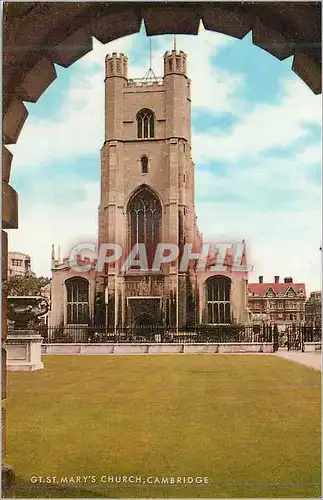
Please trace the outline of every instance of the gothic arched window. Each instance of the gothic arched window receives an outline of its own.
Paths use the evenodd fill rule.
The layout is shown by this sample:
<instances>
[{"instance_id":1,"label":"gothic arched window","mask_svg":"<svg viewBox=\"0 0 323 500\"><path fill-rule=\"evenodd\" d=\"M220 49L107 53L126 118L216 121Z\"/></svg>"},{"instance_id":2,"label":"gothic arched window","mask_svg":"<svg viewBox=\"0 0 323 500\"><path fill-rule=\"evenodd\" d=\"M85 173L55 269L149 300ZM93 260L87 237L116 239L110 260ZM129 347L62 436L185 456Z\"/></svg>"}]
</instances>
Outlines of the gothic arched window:
<instances>
[{"instance_id":1,"label":"gothic arched window","mask_svg":"<svg viewBox=\"0 0 323 500\"><path fill-rule=\"evenodd\" d=\"M216 276L208 279L206 288L207 310L207 322L211 324L226 324L231 323L230 308L230 297L231 279L221 276Z\"/></svg>"},{"instance_id":2,"label":"gothic arched window","mask_svg":"<svg viewBox=\"0 0 323 500\"><path fill-rule=\"evenodd\" d=\"M66 316L67 324L89 324L89 284L87 280L83 278L70 278L65 282L67 295L66 310Z\"/></svg>"},{"instance_id":3,"label":"gothic arched window","mask_svg":"<svg viewBox=\"0 0 323 500\"><path fill-rule=\"evenodd\" d=\"M160 201L152 191L146 187L142 187L132 198L129 203L128 208L129 234L130 249L132 249L136 243L145 243L148 265L151 270L157 245L160 241L161 227L162 209Z\"/></svg>"},{"instance_id":4,"label":"gothic arched window","mask_svg":"<svg viewBox=\"0 0 323 500\"><path fill-rule=\"evenodd\" d=\"M144 156L141 157L141 173L143 174L147 174L148 172L148 157L144 155Z\"/></svg>"},{"instance_id":5,"label":"gothic arched window","mask_svg":"<svg viewBox=\"0 0 323 500\"><path fill-rule=\"evenodd\" d=\"M151 110L147 109L142 109L137 115L137 137L141 139L144 138L154 138L155 134L154 133L154 123L155 119L154 114Z\"/></svg>"}]
</instances>

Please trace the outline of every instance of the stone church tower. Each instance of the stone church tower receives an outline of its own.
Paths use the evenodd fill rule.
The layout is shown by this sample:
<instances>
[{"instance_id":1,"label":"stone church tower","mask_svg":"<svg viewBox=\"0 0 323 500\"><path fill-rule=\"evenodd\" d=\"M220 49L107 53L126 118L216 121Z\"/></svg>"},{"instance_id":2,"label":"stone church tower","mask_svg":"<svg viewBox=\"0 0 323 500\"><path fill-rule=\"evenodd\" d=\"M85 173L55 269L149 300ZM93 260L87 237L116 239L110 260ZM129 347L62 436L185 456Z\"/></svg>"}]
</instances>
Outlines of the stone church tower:
<instances>
[{"instance_id":1,"label":"stone church tower","mask_svg":"<svg viewBox=\"0 0 323 500\"><path fill-rule=\"evenodd\" d=\"M67 257L61 261L52 256L52 303L50 317L50 326L99 325L113 328L158 325L174 329L196 324L244 324L248 323L247 300L247 273L239 265L246 265L246 256L244 252L237 268L234 264L234 247L228 249L222 270L212 268L210 260L204 271L196 272L195 260L191 260L188 268L181 269L180 265L184 247L190 246L190 254L200 254L203 242L197 227L194 203L194 165L191 155L191 111L190 82L186 73L187 56L184 52L173 50L164 54L164 76L157 79L151 69L142 80L128 79L128 61L126 55L114 53L105 58L105 137L101 152L101 189L98 218L99 222L98 247L108 244L118 244L124 253L118 261L98 268L94 262L81 272L77 272ZM152 266L156 249L159 244L173 245L179 249L179 258L162 264L158 272ZM126 258L137 245L146 247L146 265L139 267L134 261L129 269L122 267Z\"/></svg>"},{"instance_id":2,"label":"stone church tower","mask_svg":"<svg viewBox=\"0 0 323 500\"><path fill-rule=\"evenodd\" d=\"M198 250L199 242L194 205L194 165L191 158L191 113L190 82L186 74L186 53L173 51L164 54L164 77L158 79L153 76L143 80L130 80L127 75L128 61L124 55L115 53L106 57L105 64L106 75L105 82L106 107L105 112L105 141L101 151L101 197L99 211L99 243L117 243L128 255L136 243L145 243L148 266L147 272L134 268L122 273L118 264L109 266L97 277L97 292L102 292L107 287L109 299L108 304L108 326L132 326L140 324L161 324L174 327L186 325L188 316L194 323L195 313L192 298L194 283L192 271L180 273L178 261L162 266L160 274L151 270L153 257L158 243L169 243L183 247L184 243L192 243L194 249Z\"/></svg>"}]
</instances>

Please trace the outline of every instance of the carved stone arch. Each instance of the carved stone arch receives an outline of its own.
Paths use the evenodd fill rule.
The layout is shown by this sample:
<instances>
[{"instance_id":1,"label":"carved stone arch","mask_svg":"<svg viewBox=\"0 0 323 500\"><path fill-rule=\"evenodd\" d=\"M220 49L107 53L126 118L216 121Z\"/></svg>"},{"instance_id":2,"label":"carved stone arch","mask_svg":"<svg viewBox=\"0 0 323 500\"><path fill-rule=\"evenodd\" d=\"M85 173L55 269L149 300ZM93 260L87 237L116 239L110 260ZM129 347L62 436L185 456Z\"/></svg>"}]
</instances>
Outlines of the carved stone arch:
<instances>
[{"instance_id":1,"label":"carved stone arch","mask_svg":"<svg viewBox=\"0 0 323 500\"><path fill-rule=\"evenodd\" d=\"M139 187L132 195L127 204L128 238L128 250L133 249L136 244L144 244L147 256L148 268L151 269L158 243L161 241L162 229L162 206L158 195L148 186L144 184Z\"/></svg>"},{"instance_id":2,"label":"carved stone arch","mask_svg":"<svg viewBox=\"0 0 323 500\"><path fill-rule=\"evenodd\" d=\"M159 201L162 207L162 212L164 213L165 208L163 199L161 197L157 191L153 187L146 183L142 183L131 191L126 201L126 211L128 211L128 208L129 204L133 198L140 190L145 188L146 189L150 191Z\"/></svg>"}]
</instances>

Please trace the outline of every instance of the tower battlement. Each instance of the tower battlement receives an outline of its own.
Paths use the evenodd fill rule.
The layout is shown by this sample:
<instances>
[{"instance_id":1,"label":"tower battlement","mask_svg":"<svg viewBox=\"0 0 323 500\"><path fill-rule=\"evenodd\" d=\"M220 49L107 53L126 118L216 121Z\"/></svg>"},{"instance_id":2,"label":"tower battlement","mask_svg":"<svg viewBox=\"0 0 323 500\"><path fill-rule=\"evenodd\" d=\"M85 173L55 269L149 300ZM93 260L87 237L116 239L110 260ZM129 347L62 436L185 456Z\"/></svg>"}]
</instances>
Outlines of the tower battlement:
<instances>
[{"instance_id":1,"label":"tower battlement","mask_svg":"<svg viewBox=\"0 0 323 500\"><path fill-rule=\"evenodd\" d=\"M173 50L165 52L164 57L164 76L174 73L186 75L186 70L187 54L182 51Z\"/></svg>"},{"instance_id":2,"label":"tower battlement","mask_svg":"<svg viewBox=\"0 0 323 500\"><path fill-rule=\"evenodd\" d=\"M122 77L127 78L128 68L128 58L122 53L117 53L115 52L111 54L107 54L105 61L106 77L112 77L118 76Z\"/></svg>"},{"instance_id":3,"label":"tower battlement","mask_svg":"<svg viewBox=\"0 0 323 500\"><path fill-rule=\"evenodd\" d=\"M128 79L127 82L127 87L137 87L135 88L142 87L149 87L153 89L155 88L159 88L164 85L164 82L162 77L157 77L154 79L145 79L147 80L141 79Z\"/></svg>"},{"instance_id":4,"label":"tower battlement","mask_svg":"<svg viewBox=\"0 0 323 500\"><path fill-rule=\"evenodd\" d=\"M186 59L187 56L188 55L181 50L178 51L173 49L174 50L167 51L165 52L164 57L164 58L167 57L172 56L174 54L177 56L184 55Z\"/></svg>"}]
</instances>

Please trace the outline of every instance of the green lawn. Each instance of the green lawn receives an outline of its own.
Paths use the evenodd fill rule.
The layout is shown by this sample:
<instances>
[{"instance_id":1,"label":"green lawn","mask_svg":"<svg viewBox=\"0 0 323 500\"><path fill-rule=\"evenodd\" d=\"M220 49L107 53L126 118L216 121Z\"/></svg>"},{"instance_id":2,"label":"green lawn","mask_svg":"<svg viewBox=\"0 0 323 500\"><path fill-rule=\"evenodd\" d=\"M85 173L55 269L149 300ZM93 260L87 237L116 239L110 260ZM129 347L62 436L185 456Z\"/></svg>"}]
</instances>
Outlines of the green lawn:
<instances>
[{"instance_id":1,"label":"green lawn","mask_svg":"<svg viewBox=\"0 0 323 500\"><path fill-rule=\"evenodd\" d=\"M301 365L274 356L258 355L149 355L141 356L44 356L45 369L31 373L9 373L7 408L7 463L15 468L17 487L6 496L33 497L227 497L320 497L320 373ZM209 478L209 484L147 484L147 479L200 476ZM53 477L75 479L67 485L31 484L31 476ZM141 476L141 484L102 483L103 476ZM94 476L89 484L76 476Z\"/></svg>"}]
</instances>

